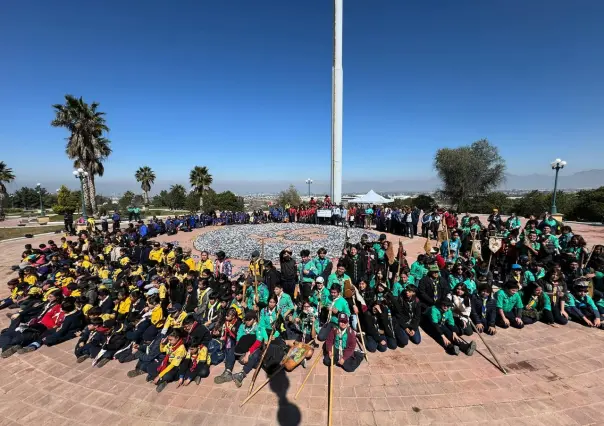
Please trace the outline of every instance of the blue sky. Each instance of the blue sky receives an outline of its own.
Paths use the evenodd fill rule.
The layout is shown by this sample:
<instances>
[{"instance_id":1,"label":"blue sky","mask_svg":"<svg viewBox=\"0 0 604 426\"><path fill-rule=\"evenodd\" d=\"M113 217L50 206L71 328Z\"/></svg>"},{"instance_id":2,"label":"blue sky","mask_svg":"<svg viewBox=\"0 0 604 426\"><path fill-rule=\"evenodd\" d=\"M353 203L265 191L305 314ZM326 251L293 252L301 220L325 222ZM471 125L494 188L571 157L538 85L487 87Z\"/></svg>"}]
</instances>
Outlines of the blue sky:
<instances>
[{"instance_id":1,"label":"blue sky","mask_svg":"<svg viewBox=\"0 0 604 426\"><path fill-rule=\"evenodd\" d=\"M184 183L193 165L208 165L217 184L242 185L254 181L302 181L309 176L320 182L329 179L332 36L332 0L115 1L96 2L35 0L23 2L4 2L0 8L1 65L0 70L0 159L14 169L21 183L40 181L75 183L70 179L71 165L63 154L65 131L49 127L53 115L51 104L60 102L66 92L100 102L107 116L114 153L106 164L105 185L137 187L132 176L138 166L147 164L155 170L159 181ZM499 146L512 174L548 173L548 162L559 156L569 161L568 172L601 167L604 107L603 0L503 1L460 0L444 1L344 0L344 191L348 180L426 179L434 175L431 162L437 148L458 146L486 137Z\"/></svg>"}]
</instances>

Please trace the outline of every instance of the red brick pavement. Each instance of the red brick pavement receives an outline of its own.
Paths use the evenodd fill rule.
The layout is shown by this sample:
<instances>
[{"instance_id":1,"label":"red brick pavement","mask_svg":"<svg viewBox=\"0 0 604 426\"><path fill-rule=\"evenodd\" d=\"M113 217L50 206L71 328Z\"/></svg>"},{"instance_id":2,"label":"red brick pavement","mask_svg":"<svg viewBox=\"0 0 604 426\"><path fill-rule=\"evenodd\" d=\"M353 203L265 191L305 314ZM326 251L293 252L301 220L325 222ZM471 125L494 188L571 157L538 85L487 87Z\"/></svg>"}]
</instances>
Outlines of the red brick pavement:
<instances>
[{"instance_id":1,"label":"red brick pavement","mask_svg":"<svg viewBox=\"0 0 604 426\"><path fill-rule=\"evenodd\" d=\"M506 376L494 367L485 346L478 340L478 350L472 358L448 356L428 337L418 346L369 355L370 363L363 363L355 373L349 375L336 368L334 386L334 425L474 424L497 425L569 425L604 424L600 416L604 408L604 387L602 383L604 360L604 335L602 331L589 329L572 324L558 328L536 323L521 330L502 330L494 337L485 337L509 372ZM171 424L220 425L327 424L327 368L319 364L297 401L292 399L307 370L299 368L272 386L268 386L243 408L238 405L246 397L247 383L239 390L231 383L215 385L212 378L222 372L222 366L213 367L209 378L200 384L178 389L171 383L160 395L141 377L130 379L125 374L134 365L111 362L101 369L92 368L89 362L75 364L72 341L55 347L45 347L33 353L0 360L0 425L38 424L67 425L95 424L118 425L150 425ZM0 278L8 278L4 271L18 256L24 241L0 244ZM423 239L404 241L410 256L421 250ZM596 234L587 237L590 243L602 237L596 228ZM185 242L196 234L178 235ZM26 242L39 243L49 237L38 238ZM0 318L0 327L6 326L7 318ZM266 376L261 372L258 383Z\"/></svg>"}]
</instances>

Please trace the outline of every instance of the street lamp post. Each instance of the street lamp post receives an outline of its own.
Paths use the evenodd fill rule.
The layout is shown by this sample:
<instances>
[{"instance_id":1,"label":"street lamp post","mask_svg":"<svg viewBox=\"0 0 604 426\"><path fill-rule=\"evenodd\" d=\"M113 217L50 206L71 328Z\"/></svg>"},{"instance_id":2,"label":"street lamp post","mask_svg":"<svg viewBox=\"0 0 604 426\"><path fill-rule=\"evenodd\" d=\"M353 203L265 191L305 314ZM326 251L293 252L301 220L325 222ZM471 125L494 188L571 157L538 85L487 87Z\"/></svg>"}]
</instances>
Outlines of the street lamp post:
<instances>
[{"instance_id":1,"label":"street lamp post","mask_svg":"<svg viewBox=\"0 0 604 426\"><path fill-rule=\"evenodd\" d=\"M40 208L40 212L42 217L46 216L45 215L44 207L42 197L41 187L41 183L37 183L37 190L39 194Z\"/></svg>"},{"instance_id":2,"label":"street lamp post","mask_svg":"<svg viewBox=\"0 0 604 426\"><path fill-rule=\"evenodd\" d=\"M557 214L556 199L556 198L558 179L559 170L564 168L564 166L568 163L558 158L554 161L551 164L552 169L555 170L555 180L552 200L551 213L552 215Z\"/></svg>"},{"instance_id":3,"label":"street lamp post","mask_svg":"<svg viewBox=\"0 0 604 426\"><path fill-rule=\"evenodd\" d=\"M309 178L304 182L308 185L308 195L310 199L311 193L311 185L313 182L313 180Z\"/></svg>"},{"instance_id":4,"label":"street lamp post","mask_svg":"<svg viewBox=\"0 0 604 426\"><path fill-rule=\"evenodd\" d=\"M86 220L88 219L87 216L85 203L84 192L84 186L83 181L88 175L88 173L81 168L78 169L73 171L73 175L80 180L81 192L82 213L82 217Z\"/></svg>"}]
</instances>

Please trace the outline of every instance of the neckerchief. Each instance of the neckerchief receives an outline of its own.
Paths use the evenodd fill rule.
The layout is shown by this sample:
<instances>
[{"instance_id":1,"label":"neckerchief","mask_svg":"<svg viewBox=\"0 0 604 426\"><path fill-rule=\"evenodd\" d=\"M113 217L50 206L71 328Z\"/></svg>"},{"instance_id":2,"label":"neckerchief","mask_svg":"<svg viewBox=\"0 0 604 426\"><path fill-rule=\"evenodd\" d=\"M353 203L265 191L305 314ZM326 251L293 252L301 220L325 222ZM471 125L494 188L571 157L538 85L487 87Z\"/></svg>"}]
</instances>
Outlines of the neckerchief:
<instances>
[{"instance_id":1,"label":"neckerchief","mask_svg":"<svg viewBox=\"0 0 604 426\"><path fill-rule=\"evenodd\" d=\"M439 282L438 279L434 279L436 280L433 280L434 298L434 302L438 301L440 296L439 297L438 286Z\"/></svg>"},{"instance_id":2,"label":"neckerchief","mask_svg":"<svg viewBox=\"0 0 604 426\"><path fill-rule=\"evenodd\" d=\"M486 318L487 307L488 297L483 299L481 311L483 320L485 318Z\"/></svg>"},{"instance_id":3,"label":"neckerchief","mask_svg":"<svg viewBox=\"0 0 604 426\"><path fill-rule=\"evenodd\" d=\"M172 354L183 344L183 340L179 339L174 346L168 346L168 349L166 355L162 361L161 365L157 368L157 372L159 373L164 370L167 366L169 361L170 355L171 354Z\"/></svg>"}]
</instances>

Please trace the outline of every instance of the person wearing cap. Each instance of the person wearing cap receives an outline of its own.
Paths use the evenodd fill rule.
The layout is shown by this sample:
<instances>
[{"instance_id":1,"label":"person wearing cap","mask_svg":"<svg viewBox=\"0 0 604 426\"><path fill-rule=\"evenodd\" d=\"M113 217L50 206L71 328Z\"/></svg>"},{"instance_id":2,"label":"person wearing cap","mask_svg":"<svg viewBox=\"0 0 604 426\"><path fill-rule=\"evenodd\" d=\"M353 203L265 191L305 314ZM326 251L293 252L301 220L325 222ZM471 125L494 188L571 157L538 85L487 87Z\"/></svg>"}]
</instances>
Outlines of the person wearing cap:
<instances>
[{"instance_id":1,"label":"person wearing cap","mask_svg":"<svg viewBox=\"0 0 604 426\"><path fill-rule=\"evenodd\" d=\"M164 336L167 335L170 329L180 329L182 326L183 320L187 317L187 313L182 310L182 305L178 303L173 303L167 310L168 315L166 319L161 332Z\"/></svg>"},{"instance_id":2,"label":"person wearing cap","mask_svg":"<svg viewBox=\"0 0 604 426\"><path fill-rule=\"evenodd\" d=\"M232 276L232 272L233 268L231 262L227 257L224 251L219 251L215 253L216 259L214 262L214 266L213 271L217 280L223 274L230 280Z\"/></svg>"},{"instance_id":3,"label":"person wearing cap","mask_svg":"<svg viewBox=\"0 0 604 426\"><path fill-rule=\"evenodd\" d=\"M324 281L323 277L317 277L315 281L315 285L309 298L311 305L316 308L321 320L321 323L327 320L329 301L330 293L324 284Z\"/></svg>"},{"instance_id":4,"label":"person wearing cap","mask_svg":"<svg viewBox=\"0 0 604 426\"><path fill-rule=\"evenodd\" d=\"M473 341L466 343L459 337L452 311L453 303L447 298L443 298L427 310L425 314L426 331L431 334L434 339L451 355L458 355L462 351L468 356L472 356L476 348L476 343Z\"/></svg>"},{"instance_id":5,"label":"person wearing cap","mask_svg":"<svg viewBox=\"0 0 604 426\"><path fill-rule=\"evenodd\" d=\"M445 298L450 293L451 289L448 283L443 280L440 275L440 270L437 265L434 264L429 266L427 275L421 279L418 285L418 294L423 311L425 311L441 299Z\"/></svg>"},{"instance_id":6,"label":"person wearing cap","mask_svg":"<svg viewBox=\"0 0 604 426\"><path fill-rule=\"evenodd\" d=\"M522 300L519 293L518 293L520 286L516 280L510 280L505 283L502 289L496 292L495 296L498 314L497 315L496 323L498 327L505 328L512 327L520 329L524 327L524 324L522 320L523 306Z\"/></svg>"},{"instance_id":7,"label":"person wearing cap","mask_svg":"<svg viewBox=\"0 0 604 426\"><path fill-rule=\"evenodd\" d=\"M337 325L331 329L325 340L323 363L327 366L331 365L332 352L335 365L340 367L347 372L352 372L356 370L363 360L364 355L359 351L355 351L357 343L356 334L349 325L349 317L345 312L338 315L334 315L336 318Z\"/></svg>"},{"instance_id":8,"label":"person wearing cap","mask_svg":"<svg viewBox=\"0 0 604 426\"><path fill-rule=\"evenodd\" d=\"M589 283L583 280L577 280L568 295L568 303L566 307L566 310L572 320L588 327L593 327L602 328L601 314L593 300L588 294Z\"/></svg>"}]
</instances>

